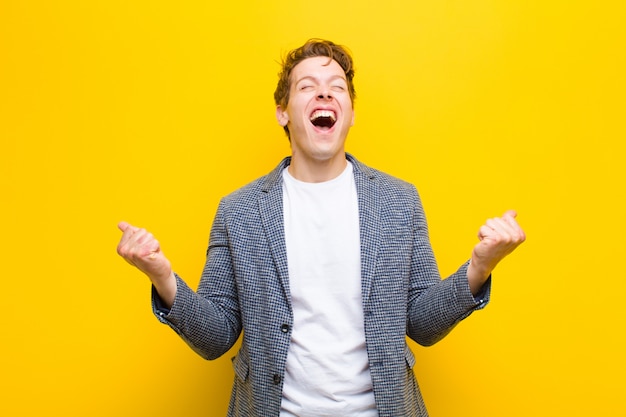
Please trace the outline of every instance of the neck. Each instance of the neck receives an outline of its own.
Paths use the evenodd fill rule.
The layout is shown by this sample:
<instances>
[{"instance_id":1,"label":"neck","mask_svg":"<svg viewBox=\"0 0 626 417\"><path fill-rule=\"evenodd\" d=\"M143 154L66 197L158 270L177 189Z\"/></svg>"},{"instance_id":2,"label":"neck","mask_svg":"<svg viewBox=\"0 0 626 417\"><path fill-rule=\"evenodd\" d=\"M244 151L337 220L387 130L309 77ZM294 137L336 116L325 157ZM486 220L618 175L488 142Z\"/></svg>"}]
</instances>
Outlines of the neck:
<instances>
[{"instance_id":1,"label":"neck","mask_svg":"<svg viewBox=\"0 0 626 417\"><path fill-rule=\"evenodd\" d=\"M329 181L337 177L343 172L347 165L347 161L345 157L345 153L341 153L334 157L329 159L319 160L315 160L299 158L297 154L293 154L288 170L291 176L300 181L314 183Z\"/></svg>"}]
</instances>

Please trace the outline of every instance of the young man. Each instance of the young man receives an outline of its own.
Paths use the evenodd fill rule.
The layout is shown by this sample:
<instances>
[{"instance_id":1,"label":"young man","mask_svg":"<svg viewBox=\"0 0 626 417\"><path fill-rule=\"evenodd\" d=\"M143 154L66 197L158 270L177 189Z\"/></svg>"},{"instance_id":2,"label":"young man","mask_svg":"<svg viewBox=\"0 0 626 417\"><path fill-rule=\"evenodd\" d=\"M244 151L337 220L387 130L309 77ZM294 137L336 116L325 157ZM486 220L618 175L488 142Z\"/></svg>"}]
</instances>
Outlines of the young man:
<instances>
[{"instance_id":1,"label":"young man","mask_svg":"<svg viewBox=\"0 0 626 417\"><path fill-rule=\"evenodd\" d=\"M488 221L479 229L479 240L468 261L447 279L441 280L428 238L426 219L415 187L362 164L345 152L345 140L354 120L353 60L344 48L328 41L312 40L287 55L275 94L277 120L289 136L292 152L275 170L221 200L212 228L206 264L196 293L174 272L153 236L146 231L123 222L118 226L123 232L117 253L148 275L153 284L153 307L158 319L170 326L202 357L213 360L229 350L244 330L241 348L234 360L235 375L228 416L427 416L427 412L412 370L415 360L406 342L406 335L422 345L431 345L445 336L458 322L488 304L491 272L497 263L526 239L512 211Z\"/></svg>"}]
</instances>

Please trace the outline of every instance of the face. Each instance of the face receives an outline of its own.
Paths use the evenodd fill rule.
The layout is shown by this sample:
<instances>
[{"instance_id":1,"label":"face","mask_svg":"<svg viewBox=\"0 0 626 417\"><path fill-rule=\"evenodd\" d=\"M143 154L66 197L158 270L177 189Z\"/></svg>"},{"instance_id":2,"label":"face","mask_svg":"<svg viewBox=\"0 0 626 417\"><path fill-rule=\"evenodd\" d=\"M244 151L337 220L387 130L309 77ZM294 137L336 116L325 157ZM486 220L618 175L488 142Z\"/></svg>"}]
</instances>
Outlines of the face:
<instances>
[{"instance_id":1,"label":"face","mask_svg":"<svg viewBox=\"0 0 626 417\"><path fill-rule=\"evenodd\" d=\"M348 132L354 121L354 112L344 71L336 61L329 61L329 57L315 57L305 59L292 69L289 101L286 107L277 106L277 118L280 125L289 129L293 160L326 161L333 158L344 158L344 145Z\"/></svg>"}]
</instances>

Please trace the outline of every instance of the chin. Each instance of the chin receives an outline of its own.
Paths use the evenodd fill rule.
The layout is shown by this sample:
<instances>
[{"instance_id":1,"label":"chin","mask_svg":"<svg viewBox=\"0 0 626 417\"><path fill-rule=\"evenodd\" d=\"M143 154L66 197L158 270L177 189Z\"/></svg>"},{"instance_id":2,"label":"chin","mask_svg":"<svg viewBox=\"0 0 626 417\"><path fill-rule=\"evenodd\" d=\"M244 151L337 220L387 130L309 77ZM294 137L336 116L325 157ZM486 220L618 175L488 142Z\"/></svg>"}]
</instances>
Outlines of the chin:
<instances>
[{"instance_id":1,"label":"chin","mask_svg":"<svg viewBox=\"0 0 626 417\"><path fill-rule=\"evenodd\" d=\"M343 155L344 153L343 149L338 149L334 148L332 149L318 149L311 151L310 156L314 159L320 161L327 161L337 157L339 155Z\"/></svg>"}]
</instances>

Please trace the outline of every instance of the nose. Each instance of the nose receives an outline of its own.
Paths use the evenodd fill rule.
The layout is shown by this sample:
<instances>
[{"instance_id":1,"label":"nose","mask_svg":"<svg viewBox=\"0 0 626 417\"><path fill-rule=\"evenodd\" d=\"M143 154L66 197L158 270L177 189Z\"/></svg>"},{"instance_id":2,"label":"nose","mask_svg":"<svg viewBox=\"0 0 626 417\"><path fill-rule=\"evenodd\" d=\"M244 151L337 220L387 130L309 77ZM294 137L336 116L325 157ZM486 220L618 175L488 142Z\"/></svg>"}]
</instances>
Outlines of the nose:
<instances>
[{"instance_id":1,"label":"nose","mask_svg":"<svg viewBox=\"0 0 626 417\"><path fill-rule=\"evenodd\" d=\"M320 86L317 97L320 100L331 100L332 98L331 92L329 88L325 86Z\"/></svg>"}]
</instances>

